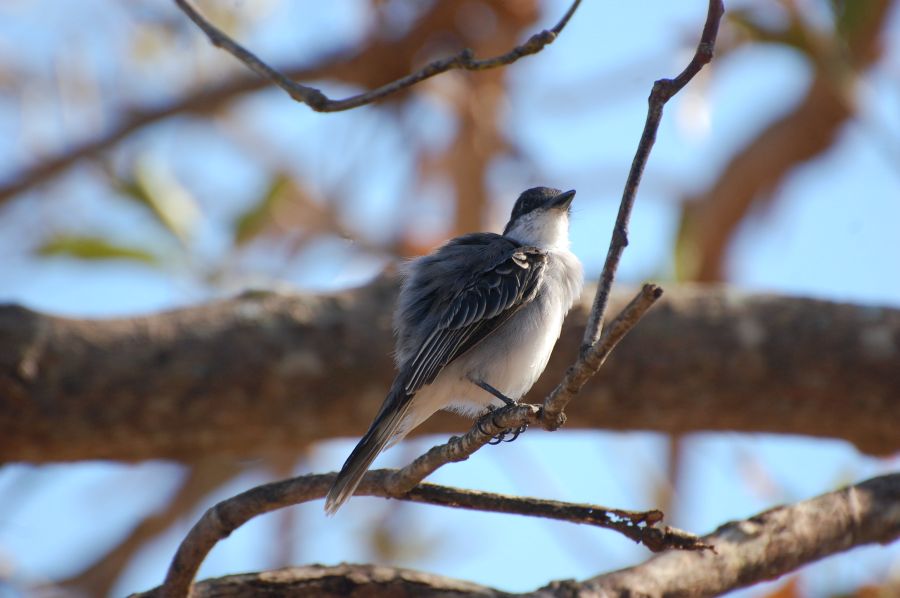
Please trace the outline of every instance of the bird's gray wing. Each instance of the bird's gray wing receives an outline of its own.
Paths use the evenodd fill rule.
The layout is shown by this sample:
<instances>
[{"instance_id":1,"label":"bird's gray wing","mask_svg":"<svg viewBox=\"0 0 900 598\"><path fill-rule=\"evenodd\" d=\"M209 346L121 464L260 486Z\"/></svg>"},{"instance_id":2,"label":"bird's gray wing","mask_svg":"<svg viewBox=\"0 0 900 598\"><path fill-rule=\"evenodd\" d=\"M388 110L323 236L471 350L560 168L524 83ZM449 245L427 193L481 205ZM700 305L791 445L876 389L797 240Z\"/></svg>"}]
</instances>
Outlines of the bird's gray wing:
<instances>
[{"instance_id":1,"label":"bird's gray wing","mask_svg":"<svg viewBox=\"0 0 900 598\"><path fill-rule=\"evenodd\" d=\"M417 352L404 369L405 379L405 391L411 395L434 380L443 368L486 338L511 316L534 299L540 286L547 261L547 252L535 247L522 246L504 239L507 244L488 265L470 275L463 286L453 293L449 301L436 301L431 304L439 306L434 329L426 336Z\"/></svg>"}]
</instances>

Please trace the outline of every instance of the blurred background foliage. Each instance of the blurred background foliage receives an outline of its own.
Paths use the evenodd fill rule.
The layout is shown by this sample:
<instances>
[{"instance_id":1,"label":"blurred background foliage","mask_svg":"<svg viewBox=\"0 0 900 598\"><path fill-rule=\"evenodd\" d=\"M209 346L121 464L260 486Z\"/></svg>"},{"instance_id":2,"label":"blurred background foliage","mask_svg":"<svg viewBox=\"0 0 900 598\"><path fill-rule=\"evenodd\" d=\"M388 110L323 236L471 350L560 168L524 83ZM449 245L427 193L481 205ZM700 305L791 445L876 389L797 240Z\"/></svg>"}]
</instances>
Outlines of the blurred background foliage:
<instances>
[{"instance_id":1,"label":"blurred background foliage","mask_svg":"<svg viewBox=\"0 0 900 598\"><path fill-rule=\"evenodd\" d=\"M0 9L0 299L65 314L107 316L154 311L259 287L329 290L363 283L399 258L425 253L452 234L501 227L517 192L536 183L578 190L572 240L591 277L598 273L653 79L677 73L694 48L706 2L585 2L556 43L507 69L441 75L375 105L339 114L317 115L259 80L228 55L214 48L169 1L5 0ZM632 240L621 273L624 281L727 282L751 288L899 306L900 295L900 10L889 0L734 0L728 8L715 62L670 105L637 203ZM117 595L155 585L185 528L213 501L264 480L339 466L350 440L309 447L274 461L121 464L7 465L0 472L0 593ZM654 434L614 435L596 432L520 439L512 450L485 454L436 477L438 481L633 508L661 506L682 527L702 532L725 520L898 466L897 458L865 458L841 442L706 435L668 439ZM312 561L375 561L416 567L516 590L638 562L647 554L596 532L360 500L334 521L322 520L319 505L279 513L242 530L214 553L201 572L205 576ZM518 0L514 2L379 0L326 3L278 0L197 1L207 18L289 75L338 97L378 86L466 46L481 57L502 53L558 20L567 5L559 1ZM900 552L896 548L856 552L748 594L775 596L875 595L900 579ZM465 548L465 530L486 524L499 531L478 558ZM399 463L430 443L423 438L391 452L384 463ZM598 480L579 482L578 460L597 459ZM528 480L514 474L528 461Z\"/></svg>"}]
</instances>

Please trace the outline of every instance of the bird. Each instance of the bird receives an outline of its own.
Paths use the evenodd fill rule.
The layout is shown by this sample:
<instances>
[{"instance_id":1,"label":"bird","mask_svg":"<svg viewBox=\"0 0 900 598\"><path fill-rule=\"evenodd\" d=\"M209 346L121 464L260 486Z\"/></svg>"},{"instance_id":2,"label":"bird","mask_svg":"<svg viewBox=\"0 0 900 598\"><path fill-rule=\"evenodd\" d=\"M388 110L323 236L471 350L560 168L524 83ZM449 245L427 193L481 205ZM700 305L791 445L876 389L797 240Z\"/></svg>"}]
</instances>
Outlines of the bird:
<instances>
[{"instance_id":1,"label":"bird","mask_svg":"<svg viewBox=\"0 0 900 598\"><path fill-rule=\"evenodd\" d=\"M327 494L324 511L331 516L350 498L375 458L440 409L475 417L501 406L517 403L543 372L562 329L563 319L583 289L583 267L569 247L569 217L575 192L536 186L519 194L502 234L481 231L453 238L430 254L408 261L400 267L402 281L394 315L396 377L372 424L346 460Z\"/></svg>"}]
</instances>

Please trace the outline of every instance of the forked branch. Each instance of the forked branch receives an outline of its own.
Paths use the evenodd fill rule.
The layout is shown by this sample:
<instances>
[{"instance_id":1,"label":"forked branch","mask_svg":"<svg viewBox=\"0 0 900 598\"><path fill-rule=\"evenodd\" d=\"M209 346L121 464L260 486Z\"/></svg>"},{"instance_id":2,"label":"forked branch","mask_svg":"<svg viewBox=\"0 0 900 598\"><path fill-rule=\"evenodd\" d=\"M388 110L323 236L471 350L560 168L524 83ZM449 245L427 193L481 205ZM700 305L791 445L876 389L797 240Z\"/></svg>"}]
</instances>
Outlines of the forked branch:
<instances>
[{"instance_id":1,"label":"forked branch","mask_svg":"<svg viewBox=\"0 0 900 598\"><path fill-rule=\"evenodd\" d=\"M900 473L876 478L797 503L768 510L743 520L727 523L702 539L716 546L716 551L687 551L667 552L639 565L578 582L570 581L554 582L536 591L514 594L466 582L468 594L494 598L566 598L578 595L620 596L625 595L657 596L668 595L713 596L775 578L821 558L873 543L887 544L900 538ZM402 570L379 566L376 574L367 574L368 566L346 565L326 567L316 565L279 571L206 580L197 584L203 595L244 595L241 591L282 595L316 596L328 593L322 580L332 580L333 593L339 593L351 577L357 593L374 596L397 595L398 586L418 596L456 596L448 587L459 590L461 582L417 572L413 575L404 575ZM132 598L157 598L161 592L157 589Z\"/></svg>"},{"instance_id":2,"label":"forked branch","mask_svg":"<svg viewBox=\"0 0 900 598\"><path fill-rule=\"evenodd\" d=\"M471 49L465 49L452 56L433 61L415 72L370 91L341 99L331 99L318 89L295 82L278 70L270 66L254 54L239 44L203 17L188 0L174 0L178 6L207 36L212 44L227 51L253 71L285 90L291 98L307 105L316 112L336 112L348 110L378 101L389 95L408 88L424 80L445 72L456 69L475 71L485 70L511 64L523 57L538 53L555 40L574 14L581 0L575 0L560 20L553 28L536 33L524 43L503 54L485 59L476 59Z\"/></svg>"},{"instance_id":3,"label":"forked branch","mask_svg":"<svg viewBox=\"0 0 900 598\"><path fill-rule=\"evenodd\" d=\"M356 494L390 497L485 510L522 513L526 503L530 514L585 522L584 515L593 515L593 507L514 498L419 484L422 480L444 464L465 460L502 430L535 423L553 431L565 422L564 408L600 367L613 348L659 298L663 290L648 283L601 336L600 331L612 282L627 240L627 227L639 183L660 123L663 106L711 59L719 24L724 8L721 0L711 0L701 40L690 64L674 79L661 79L654 84L646 124L627 180L614 230L579 357L542 407L524 404L505 407L480 419L467 434L433 448L400 471L369 471ZM172 598L187 595L192 579L207 553L217 542L252 517L282 507L325 496L334 474L299 478L255 488L210 509L180 545L161 590L163 597ZM539 51L562 29L578 5L576 1L555 29L533 37L528 43L501 57L476 62L468 52L434 63L419 72L371 92L339 101L330 100L317 90L289 81L205 21L185 0L175 0L207 34L214 44L222 46L262 75L271 78L295 98L322 112L347 109L369 102L451 68L482 69L510 63L522 56ZM659 512L642 513L635 519L604 509L604 516L589 522L619 531L655 549L676 548L695 550L711 548L693 535L669 528L659 530L652 526L662 518Z\"/></svg>"},{"instance_id":4,"label":"forked branch","mask_svg":"<svg viewBox=\"0 0 900 598\"><path fill-rule=\"evenodd\" d=\"M662 520L662 513L655 510L645 512L610 509L602 506L566 503L459 489L430 484L422 484L405 493L398 494L391 490L393 479L401 472L382 469L367 472L356 492L355 496L371 496L399 499L422 503L492 512L532 516L596 526L616 531L656 552L675 547L690 550L705 550L711 548L694 535L666 526L655 526ZM323 498L334 480L336 473L304 476L256 487L221 502L210 508L194 526L180 546L170 566L160 594L165 598L185 596L200 565L217 542L227 537L236 529L254 517L279 509Z\"/></svg>"}]
</instances>

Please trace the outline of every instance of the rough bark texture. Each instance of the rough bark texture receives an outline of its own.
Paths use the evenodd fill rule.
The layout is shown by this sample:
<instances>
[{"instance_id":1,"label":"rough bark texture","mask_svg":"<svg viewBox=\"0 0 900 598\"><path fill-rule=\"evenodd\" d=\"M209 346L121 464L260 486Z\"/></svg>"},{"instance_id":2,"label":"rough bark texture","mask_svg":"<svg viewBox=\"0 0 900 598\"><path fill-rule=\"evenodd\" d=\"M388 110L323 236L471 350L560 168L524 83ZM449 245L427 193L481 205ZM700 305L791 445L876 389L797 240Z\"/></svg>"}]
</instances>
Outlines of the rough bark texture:
<instances>
[{"instance_id":1,"label":"rough bark texture","mask_svg":"<svg viewBox=\"0 0 900 598\"><path fill-rule=\"evenodd\" d=\"M586 589L617 596L626 592L634 596L712 596L767 580L772 580L805 564L864 544L875 543L889 544L900 536L900 473L877 478L796 504L772 509L745 520L727 523L703 539L715 546L716 553L696 553L668 552L635 567L597 577L584 583Z\"/></svg>"},{"instance_id":2,"label":"rough bark texture","mask_svg":"<svg viewBox=\"0 0 900 598\"><path fill-rule=\"evenodd\" d=\"M386 566L347 564L334 566L313 565L223 577L204 581L194 585L190 598L212 598L266 596L333 598L436 598L467 597L492 598L510 597L515 595L477 584L423 572ZM154 591L133 595L132 598L158 598L160 592Z\"/></svg>"},{"instance_id":3,"label":"rough bark texture","mask_svg":"<svg viewBox=\"0 0 900 598\"><path fill-rule=\"evenodd\" d=\"M380 278L367 286L332 295L246 294L235 299L143 317L112 320L81 320L53 317L12 305L0 309L0 460L43 462L89 459L135 460L153 458L191 459L197 455L257 456L298 449L313 441L336 436L356 436L366 428L392 378L390 318L397 284L393 278ZM570 428L641 429L680 433L701 430L763 431L843 438L870 453L887 454L900 448L900 310L770 296L748 296L719 287L687 287L668 290L665 297L615 351L604 368L568 410ZM590 290L569 317L553 359L529 397L538 401L550 391L574 359L587 315ZM466 430L466 424L448 417L432 418L419 432ZM627 297L614 296L613 314Z\"/></svg>"},{"instance_id":4,"label":"rough bark texture","mask_svg":"<svg viewBox=\"0 0 900 598\"><path fill-rule=\"evenodd\" d=\"M900 473L877 478L789 506L775 508L745 520L725 524L703 539L715 546L716 552L668 552L637 566L582 581L558 581L524 596L552 598L624 596L641 597L677 596L686 598L718 595L726 591L773 579L802 565L864 544L893 542L900 536ZM193 598L201 597L278 595L283 596L357 596L390 598L412 596L467 596L492 597L523 596L467 582L452 580L440 576L389 567L344 564L334 567L317 565L207 580L194 585ZM159 595L156 589L138 596L148 598Z\"/></svg>"}]
</instances>

